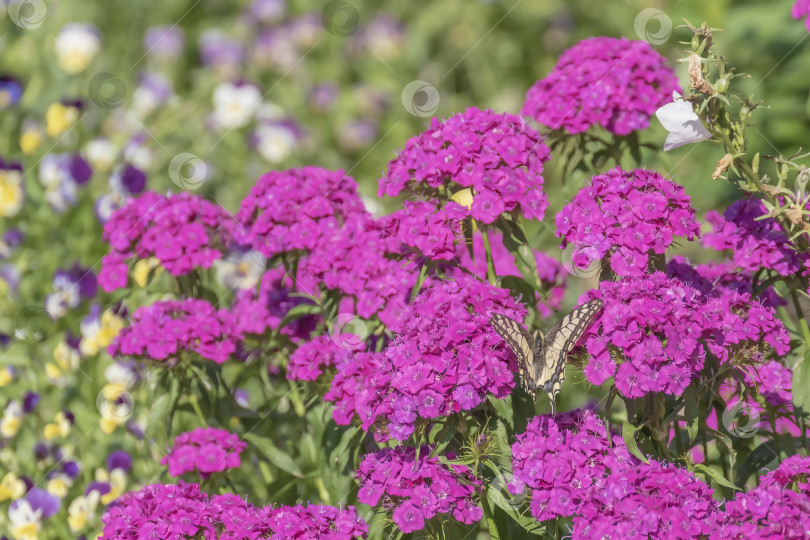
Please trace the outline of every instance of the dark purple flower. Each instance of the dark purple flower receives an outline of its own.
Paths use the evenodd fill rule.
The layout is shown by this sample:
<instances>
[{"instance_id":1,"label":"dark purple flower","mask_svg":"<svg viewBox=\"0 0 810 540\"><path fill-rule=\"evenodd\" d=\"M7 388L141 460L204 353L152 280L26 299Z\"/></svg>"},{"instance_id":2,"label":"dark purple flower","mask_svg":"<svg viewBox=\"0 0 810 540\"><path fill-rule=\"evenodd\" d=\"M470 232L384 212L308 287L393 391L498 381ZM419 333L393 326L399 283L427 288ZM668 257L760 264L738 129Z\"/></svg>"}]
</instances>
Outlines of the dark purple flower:
<instances>
[{"instance_id":1,"label":"dark purple flower","mask_svg":"<svg viewBox=\"0 0 810 540\"><path fill-rule=\"evenodd\" d=\"M53 495L47 491L36 487L34 487L26 494L24 498L30 505L34 511L41 511L42 518L48 518L56 514L60 510L61 502L57 496Z\"/></svg>"},{"instance_id":2,"label":"dark purple flower","mask_svg":"<svg viewBox=\"0 0 810 540\"><path fill-rule=\"evenodd\" d=\"M121 174L120 182L130 194L135 195L139 194L144 190L146 183L146 176L142 171L130 164L127 164Z\"/></svg>"},{"instance_id":3,"label":"dark purple flower","mask_svg":"<svg viewBox=\"0 0 810 540\"><path fill-rule=\"evenodd\" d=\"M109 454L107 461L107 469L111 471L114 469L119 468L127 472L129 471L132 465L132 461L130 455L126 451L118 450Z\"/></svg>"},{"instance_id":4,"label":"dark purple flower","mask_svg":"<svg viewBox=\"0 0 810 540\"><path fill-rule=\"evenodd\" d=\"M16 78L9 76L0 76L0 109L5 109L13 106L17 104L22 96L23 90L22 86Z\"/></svg>"}]
</instances>

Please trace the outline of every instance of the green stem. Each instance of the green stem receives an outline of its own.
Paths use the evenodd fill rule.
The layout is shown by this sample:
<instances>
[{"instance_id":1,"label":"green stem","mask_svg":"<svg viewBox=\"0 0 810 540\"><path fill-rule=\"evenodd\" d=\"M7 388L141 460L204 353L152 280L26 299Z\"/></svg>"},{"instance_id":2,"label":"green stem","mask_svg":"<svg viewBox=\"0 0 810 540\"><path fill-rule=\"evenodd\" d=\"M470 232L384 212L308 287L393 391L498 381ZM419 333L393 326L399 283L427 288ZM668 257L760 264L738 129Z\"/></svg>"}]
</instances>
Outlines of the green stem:
<instances>
[{"instance_id":1,"label":"green stem","mask_svg":"<svg viewBox=\"0 0 810 540\"><path fill-rule=\"evenodd\" d=\"M810 347L810 327L808 327L808 323L803 311L801 307L799 299L795 289L791 289L791 295L792 301L797 314L802 331L805 342L805 347Z\"/></svg>"},{"instance_id":2,"label":"green stem","mask_svg":"<svg viewBox=\"0 0 810 540\"><path fill-rule=\"evenodd\" d=\"M485 229L481 229L481 232L486 255L487 269L487 278L490 283L494 285L497 283L497 276L495 272L494 262L492 254L490 242L488 237L488 233Z\"/></svg>"},{"instance_id":3,"label":"green stem","mask_svg":"<svg viewBox=\"0 0 810 540\"><path fill-rule=\"evenodd\" d=\"M412 299L416 297L419 293L424 282L426 278L427 270L427 265L423 264L420 269L420 272L417 280L414 284L412 289L410 298Z\"/></svg>"},{"instance_id":4,"label":"green stem","mask_svg":"<svg viewBox=\"0 0 810 540\"><path fill-rule=\"evenodd\" d=\"M480 500L483 511L487 521L491 540L500 540L501 536L494 519L494 515L488 501L488 491L485 487L481 495Z\"/></svg>"},{"instance_id":5,"label":"green stem","mask_svg":"<svg viewBox=\"0 0 810 540\"><path fill-rule=\"evenodd\" d=\"M205 418L200 407L196 394L192 391L189 395L189 400L202 426L208 426Z\"/></svg>"}]
</instances>

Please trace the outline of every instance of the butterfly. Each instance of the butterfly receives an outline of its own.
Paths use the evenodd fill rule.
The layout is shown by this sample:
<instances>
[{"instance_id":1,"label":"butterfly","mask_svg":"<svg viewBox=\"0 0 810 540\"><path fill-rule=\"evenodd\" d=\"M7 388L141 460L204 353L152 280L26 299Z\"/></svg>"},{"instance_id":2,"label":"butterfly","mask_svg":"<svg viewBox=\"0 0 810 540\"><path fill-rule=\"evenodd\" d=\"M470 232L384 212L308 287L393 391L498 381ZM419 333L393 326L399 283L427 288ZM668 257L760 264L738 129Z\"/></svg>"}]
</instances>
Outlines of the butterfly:
<instances>
[{"instance_id":1,"label":"butterfly","mask_svg":"<svg viewBox=\"0 0 810 540\"><path fill-rule=\"evenodd\" d=\"M548 394L551 404L552 414L556 413L556 396L559 392L565 377L565 368L567 356L603 305L601 300L595 298L578 307L561 319L548 333L545 337L541 331L537 329L532 336L520 323L509 317L501 314L493 314L489 323L501 337L507 342L518 358L520 380L524 389L536 399L537 390L541 388Z\"/></svg>"}]
</instances>

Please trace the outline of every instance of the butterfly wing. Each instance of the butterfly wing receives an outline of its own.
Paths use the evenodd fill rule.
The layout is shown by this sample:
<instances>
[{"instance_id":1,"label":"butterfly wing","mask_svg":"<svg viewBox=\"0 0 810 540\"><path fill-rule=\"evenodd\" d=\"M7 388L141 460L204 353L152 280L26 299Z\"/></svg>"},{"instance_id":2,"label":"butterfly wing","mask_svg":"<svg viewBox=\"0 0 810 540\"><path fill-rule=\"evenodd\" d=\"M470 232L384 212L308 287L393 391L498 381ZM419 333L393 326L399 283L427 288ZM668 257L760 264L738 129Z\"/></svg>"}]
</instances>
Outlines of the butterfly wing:
<instances>
[{"instance_id":1,"label":"butterfly wing","mask_svg":"<svg viewBox=\"0 0 810 540\"><path fill-rule=\"evenodd\" d=\"M594 299L576 308L557 323L547 335L542 352L535 357L535 370L537 374L535 381L535 386L547 392L552 406L552 413L556 413L556 396L560 390L565 378L565 368L567 357L590 323L603 304L601 300Z\"/></svg>"},{"instance_id":2,"label":"butterfly wing","mask_svg":"<svg viewBox=\"0 0 810 540\"><path fill-rule=\"evenodd\" d=\"M518 360L519 376L522 385L529 394L536 395L536 387L534 383L534 374L536 361L535 349L535 341L523 327L520 323L509 317L501 314L493 314L490 320L490 324L501 337L508 344L515 354Z\"/></svg>"}]
</instances>

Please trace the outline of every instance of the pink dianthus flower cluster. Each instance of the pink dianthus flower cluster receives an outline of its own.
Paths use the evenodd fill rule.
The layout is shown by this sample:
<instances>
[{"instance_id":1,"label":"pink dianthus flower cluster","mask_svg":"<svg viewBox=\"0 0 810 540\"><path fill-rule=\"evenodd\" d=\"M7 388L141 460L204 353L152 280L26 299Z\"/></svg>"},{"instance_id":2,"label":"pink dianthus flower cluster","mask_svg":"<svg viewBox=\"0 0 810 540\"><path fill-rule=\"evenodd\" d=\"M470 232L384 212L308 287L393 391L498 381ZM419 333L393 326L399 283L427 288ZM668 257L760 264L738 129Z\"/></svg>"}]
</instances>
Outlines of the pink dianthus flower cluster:
<instances>
[{"instance_id":1,"label":"pink dianthus flower cluster","mask_svg":"<svg viewBox=\"0 0 810 540\"><path fill-rule=\"evenodd\" d=\"M174 477L178 477L187 472L196 472L204 481L213 473L239 467L241 463L239 454L248 446L238 436L223 429L207 427L183 433L175 438L170 452L161 460L161 464L168 465L169 474Z\"/></svg>"},{"instance_id":2,"label":"pink dianthus flower cluster","mask_svg":"<svg viewBox=\"0 0 810 540\"><path fill-rule=\"evenodd\" d=\"M154 360L164 360L175 357L184 351L189 351L220 364L224 363L236 350L237 346L243 340L243 331L238 327L235 316L226 309L217 309L205 300L192 298L181 300L158 301L153 304L139 307L133 315L131 324L120 331L108 348L109 354L113 356L125 355L150 358Z\"/></svg>"},{"instance_id":3,"label":"pink dianthus flower cluster","mask_svg":"<svg viewBox=\"0 0 810 540\"><path fill-rule=\"evenodd\" d=\"M542 220L548 203L543 187L543 163L549 158L549 151L540 134L518 116L470 108L443 121L433 117L428 130L410 139L397 157L389 163L387 171L379 183L379 195L397 196L403 191L434 202L434 206L441 206L453 195L466 188L472 188L474 193L470 213L473 218L483 223L492 223L503 213L522 216L528 219Z\"/></svg>"},{"instance_id":4,"label":"pink dianthus flower cluster","mask_svg":"<svg viewBox=\"0 0 810 540\"><path fill-rule=\"evenodd\" d=\"M348 424L356 413L364 430L368 430L377 422L376 437L383 440L391 439L404 440L412 434L417 417L430 419L474 408L490 394L498 398L506 397L513 389L516 364L514 354L497 334L488 321L492 313L502 313L522 321L526 312L524 307L514 301L506 290L497 288L468 275L460 275L456 281L429 281L424 289L407 308L402 330L382 353L361 353L349 356L337 364L337 374L325 399L336 403L334 417L338 424Z\"/></svg>"},{"instance_id":5,"label":"pink dianthus flower cluster","mask_svg":"<svg viewBox=\"0 0 810 540\"><path fill-rule=\"evenodd\" d=\"M343 509L327 506L313 505L307 506L255 507L234 494L208 495L196 484L181 482L177 485L167 484L148 485L135 492L126 493L109 506L102 517L103 528L100 540L138 540L148 538L159 538L163 540L182 540L190 538L227 538L236 540L261 539L285 539L308 540L314 538L333 540L364 538L369 528L353 506Z\"/></svg>"},{"instance_id":6,"label":"pink dianthus flower cluster","mask_svg":"<svg viewBox=\"0 0 810 540\"><path fill-rule=\"evenodd\" d=\"M631 41L624 38L594 37L581 41L564 53L550 74L537 82L529 89L521 114L535 118L539 123L554 129L562 128L571 133L580 133L597 124L617 135L625 135L648 127L650 118L658 108L672 100L673 91L680 90L676 75L665 59L645 41Z\"/></svg>"},{"instance_id":7,"label":"pink dianthus flower cluster","mask_svg":"<svg viewBox=\"0 0 810 540\"><path fill-rule=\"evenodd\" d=\"M473 524L481 519L483 512L474 500L482 485L465 465L443 465L437 457L430 458L431 448L423 447L417 458L416 448L399 446L394 448L385 448L368 455L362 461L356 473L360 483L358 501L375 507L382 500L382 507L392 514L393 521L404 534L424 529L426 521L440 514L452 514L456 520L466 524ZM456 455L448 454L447 459L454 459Z\"/></svg>"},{"instance_id":8,"label":"pink dianthus flower cluster","mask_svg":"<svg viewBox=\"0 0 810 540\"><path fill-rule=\"evenodd\" d=\"M139 197L128 200L124 207L114 212L104 226L103 238L109 242L111 250L102 260L102 267L98 277L99 283L105 291L109 292L127 285L127 259L134 257L141 259L155 257L168 272L175 276L186 275L196 268L208 268L223 255L234 242L238 224L224 209L200 197L184 192L174 195L163 196L149 190Z\"/></svg>"},{"instance_id":9,"label":"pink dianthus flower cluster","mask_svg":"<svg viewBox=\"0 0 810 540\"><path fill-rule=\"evenodd\" d=\"M603 174L593 177L592 182L581 190L556 216L557 236L563 239L561 247L573 246L571 261L576 268L585 269L609 255L611 269L619 276L637 277L647 273L650 252L661 255L672 243L676 235L692 240L700 233L700 225L695 218L695 212L683 187L653 171L639 169L624 171L617 167Z\"/></svg>"}]
</instances>

